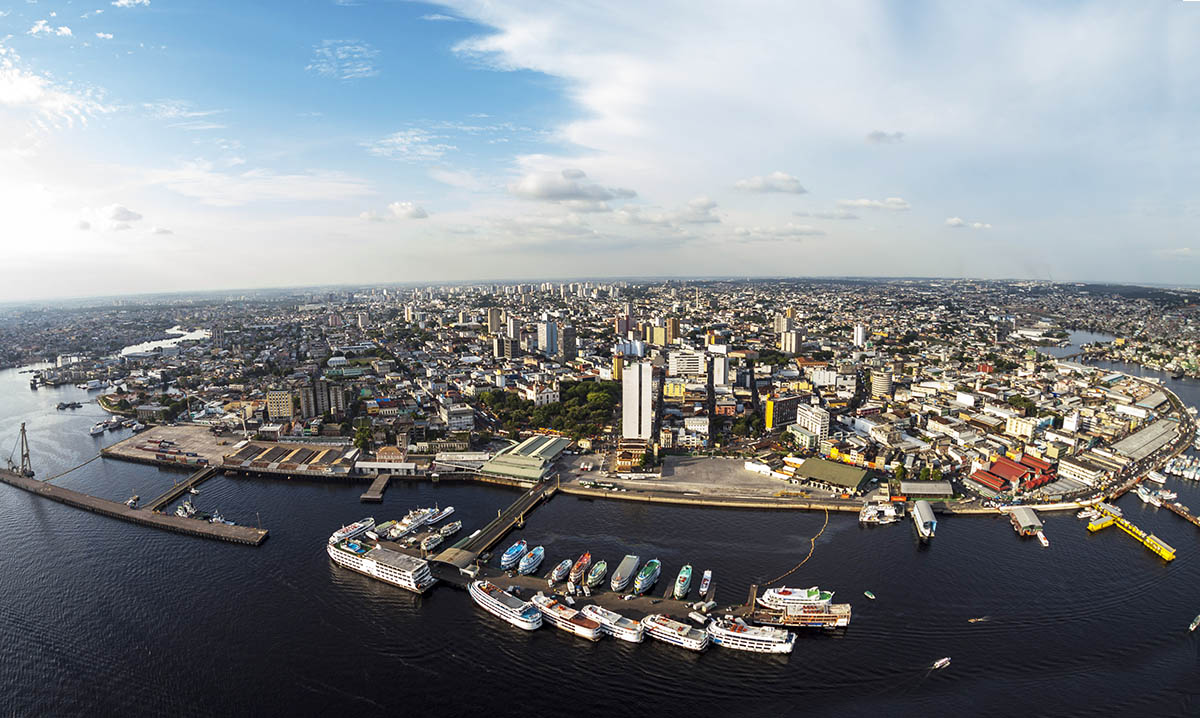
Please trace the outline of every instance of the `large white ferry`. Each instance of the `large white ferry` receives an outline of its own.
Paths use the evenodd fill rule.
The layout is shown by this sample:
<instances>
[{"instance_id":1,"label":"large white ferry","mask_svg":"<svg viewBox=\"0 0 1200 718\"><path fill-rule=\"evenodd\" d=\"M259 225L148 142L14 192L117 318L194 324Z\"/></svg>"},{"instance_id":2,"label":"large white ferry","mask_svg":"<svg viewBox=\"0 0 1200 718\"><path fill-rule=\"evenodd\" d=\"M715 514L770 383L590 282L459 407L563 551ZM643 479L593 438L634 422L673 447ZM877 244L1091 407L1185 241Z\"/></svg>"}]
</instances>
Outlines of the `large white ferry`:
<instances>
[{"instance_id":1,"label":"large white ferry","mask_svg":"<svg viewBox=\"0 0 1200 718\"><path fill-rule=\"evenodd\" d=\"M640 557L636 555L626 555L619 564L613 574L610 584L612 590L618 592L624 590L637 573Z\"/></svg>"},{"instance_id":2,"label":"large white ferry","mask_svg":"<svg viewBox=\"0 0 1200 718\"><path fill-rule=\"evenodd\" d=\"M644 630L639 622L612 611L596 605L587 605L582 610L583 614L600 624L601 631L621 640L638 643L642 642L644 637Z\"/></svg>"},{"instance_id":3,"label":"large white ferry","mask_svg":"<svg viewBox=\"0 0 1200 718\"><path fill-rule=\"evenodd\" d=\"M767 589L758 599L758 603L765 607L780 611L798 607L828 607L832 600L833 592L822 591L816 586L805 589L783 587Z\"/></svg>"},{"instance_id":4,"label":"large white ferry","mask_svg":"<svg viewBox=\"0 0 1200 718\"><path fill-rule=\"evenodd\" d=\"M542 625L542 613L530 602L524 601L501 589L488 581L473 581L469 587L469 592L473 600L482 608L497 617L525 630L535 630Z\"/></svg>"},{"instance_id":5,"label":"large white ferry","mask_svg":"<svg viewBox=\"0 0 1200 718\"><path fill-rule=\"evenodd\" d=\"M383 547L370 547L350 539L327 545L327 553L337 564L368 576L417 593L423 593L437 581L432 575L426 561Z\"/></svg>"},{"instance_id":6,"label":"large white ferry","mask_svg":"<svg viewBox=\"0 0 1200 718\"><path fill-rule=\"evenodd\" d=\"M713 643L725 648L763 653L792 653L797 636L792 632L777 628L750 626L736 620L716 619L707 626L708 635Z\"/></svg>"},{"instance_id":7,"label":"large white ferry","mask_svg":"<svg viewBox=\"0 0 1200 718\"><path fill-rule=\"evenodd\" d=\"M641 625L645 633L656 639L694 651L702 651L706 649L709 643L709 635L704 631L680 622L662 614L651 614L641 619Z\"/></svg>"},{"instance_id":8,"label":"large white ferry","mask_svg":"<svg viewBox=\"0 0 1200 718\"><path fill-rule=\"evenodd\" d=\"M341 528L334 532L329 538L328 543L331 545L344 540L356 537L374 528L375 526L375 520L370 516L359 521Z\"/></svg>"},{"instance_id":9,"label":"large white ferry","mask_svg":"<svg viewBox=\"0 0 1200 718\"><path fill-rule=\"evenodd\" d=\"M422 526L428 523L431 518L438 513L436 509L432 508L418 508L408 512L405 517L393 526L388 533L388 537L394 540L402 538Z\"/></svg>"},{"instance_id":10,"label":"large white ferry","mask_svg":"<svg viewBox=\"0 0 1200 718\"><path fill-rule=\"evenodd\" d=\"M595 641L601 638L601 624L583 614L578 610L566 605L551 597L539 593L531 599L544 618L557 627L582 638Z\"/></svg>"}]
</instances>

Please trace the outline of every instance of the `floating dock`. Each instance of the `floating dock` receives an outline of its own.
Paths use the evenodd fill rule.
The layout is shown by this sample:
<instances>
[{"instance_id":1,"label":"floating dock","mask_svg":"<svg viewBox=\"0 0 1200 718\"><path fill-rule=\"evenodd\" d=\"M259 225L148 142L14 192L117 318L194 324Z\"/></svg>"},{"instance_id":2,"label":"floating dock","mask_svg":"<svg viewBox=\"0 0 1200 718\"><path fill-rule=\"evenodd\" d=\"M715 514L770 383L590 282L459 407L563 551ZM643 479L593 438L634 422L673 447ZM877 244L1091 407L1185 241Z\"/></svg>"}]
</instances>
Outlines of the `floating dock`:
<instances>
[{"instance_id":1,"label":"floating dock","mask_svg":"<svg viewBox=\"0 0 1200 718\"><path fill-rule=\"evenodd\" d=\"M1152 534L1148 534L1127 520L1113 513L1102 504L1098 504L1095 508L1103 515L1099 518L1094 520L1087 525L1088 532L1096 532L1115 524L1128 534L1132 536L1153 552L1166 561L1173 561L1176 555L1174 548Z\"/></svg>"},{"instance_id":2,"label":"floating dock","mask_svg":"<svg viewBox=\"0 0 1200 718\"><path fill-rule=\"evenodd\" d=\"M0 481L33 494L67 505L137 524L198 537L256 546L262 543L268 536L267 530L235 525L215 524L195 519L167 515L143 509L132 509L122 503L107 500L6 471L0 471Z\"/></svg>"},{"instance_id":3,"label":"floating dock","mask_svg":"<svg viewBox=\"0 0 1200 718\"><path fill-rule=\"evenodd\" d=\"M526 516L543 501L551 497L558 488L558 481L544 481L535 485L522 495L506 509L498 511L497 517L476 534L437 555L433 561L450 564L460 569L465 568L475 562L478 556L491 548L512 529L523 526Z\"/></svg>"}]
</instances>

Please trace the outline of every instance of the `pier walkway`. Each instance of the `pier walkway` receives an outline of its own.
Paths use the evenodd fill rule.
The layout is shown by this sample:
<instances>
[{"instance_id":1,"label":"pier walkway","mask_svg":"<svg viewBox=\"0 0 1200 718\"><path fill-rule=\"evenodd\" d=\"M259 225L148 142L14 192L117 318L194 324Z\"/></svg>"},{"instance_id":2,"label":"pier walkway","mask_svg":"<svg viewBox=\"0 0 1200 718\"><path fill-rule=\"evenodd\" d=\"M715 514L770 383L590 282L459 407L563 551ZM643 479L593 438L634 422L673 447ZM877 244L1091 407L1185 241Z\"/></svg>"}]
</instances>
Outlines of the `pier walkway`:
<instances>
[{"instance_id":1,"label":"pier walkway","mask_svg":"<svg viewBox=\"0 0 1200 718\"><path fill-rule=\"evenodd\" d=\"M505 535L514 528L523 526L526 516L539 504L553 495L559 486L556 479L540 482L531 488L508 507L498 512L498 516L476 534L452 548L446 550L434 557L433 561L451 564L461 569L473 564L478 556L491 548Z\"/></svg>"},{"instance_id":2,"label":"pier walkway","mask_svg":"<svg viewBox=\"0 0 1200 718\"><path fill-rule=\"evenodd\" d=\"M205 467L196 472L182 482L177 483L164 493L148 502L144 507L147 511L158 512L192 489L216 475L218 471L215 467Z\"/></svg>"},{"instance_id":3,"label":"pier walkway","mask_svg":"<svg viewBox=\"0 0 1200 718\"><path fill-rule=\"evenodd\" d=\"M391 478L391 473L382 473L371 484L367 491L360 495L360 502L366 502L379 503L383 501L383 494L386 489Z\"/></svg>"},{"instance_id":4,"label":"pier walkway","mask_svg":"<svg viewBox=\"0 0 1200 718\"><path fill-rule=\"evenodd\" d=\"M1089 523L1087 527L1088 531L1093 533L1115 524L1128 534L1132 536L1157 555L1169 562L1175 559L1175 550L1156 536L1147 533L1122 517L1115 514L1105 508L1103 504L1097 504L1094 508L1101 513L1101 517Z\"/></svg>"},{"instance_id":5,"label":"pier walkway","mask_svg":"<svg viewBox=\"0 0 1200 718\"><path fill-rule=\"evenodd\" d=\"M66 505L137 524L198 537L256 546L262 543L268 536L268 530L234 525L212 524L205 521L162 514L143 509L132 509L122 503L103 499L38 480L21 476L12 472L0 470L0 482Z\"/></svg>"}]
</instances>

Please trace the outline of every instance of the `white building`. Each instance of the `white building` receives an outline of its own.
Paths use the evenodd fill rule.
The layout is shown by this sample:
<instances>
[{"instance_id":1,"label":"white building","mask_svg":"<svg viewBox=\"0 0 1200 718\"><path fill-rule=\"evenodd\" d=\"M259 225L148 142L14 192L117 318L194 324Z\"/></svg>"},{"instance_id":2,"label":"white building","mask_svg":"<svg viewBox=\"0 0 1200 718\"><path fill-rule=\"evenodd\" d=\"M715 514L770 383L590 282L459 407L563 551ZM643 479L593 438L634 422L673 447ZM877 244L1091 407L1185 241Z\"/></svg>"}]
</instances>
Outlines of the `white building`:
<instances>
[{"instance_id":1,"label":"white building","mask_svg":"<svg viewBox=\"0 0 1200 718\"><path fill-rule=\"evenodd\" d=\"M648 440L653 437L653 366L648 362L628 364L622 371L622 438Z\"/></svg>"},{"instance_id":2,"label":"white building","mask_svg":"<svg viewBox=\"0 0 1200 718\"><path fill-rule=\"evenodd\" d=\"M730 382L730 361L728 357L723 355L713 355L712 360L713 386L727 386Z\"/></svg>"},{"instance_id":3,"label":"white building","mask_svg":"<svg viewBox=\"0 0 1200 718\"><path fill-rule=\"evenodd\" d=\"M695 375L706 375L706 369L705 354L698 352L681 350L669 352L668 361L668 374L672 376Z\"/></svg>"},{"instance_id":4,"label":"white building","mask_svg":"<svg viewBox=\"0 0 1200 718\"><path fill-rule=\"evenodd\" d=\"M797 409L796 422L799 428L815 436L822 441L828 438L830 425L830 414L824 409L819 407L801 404Z\"/></svg>"},{"instance_id":5,"label":"white building","mask_svg":"<svg viewBox=\"0 0 1200 718\"><path fill-rule=\"evenodd\" d=\"M868 333L866 325L856 324L853 330L853 342L856 347L865 347L867 342Z\"/></svg>"}]
</instances>

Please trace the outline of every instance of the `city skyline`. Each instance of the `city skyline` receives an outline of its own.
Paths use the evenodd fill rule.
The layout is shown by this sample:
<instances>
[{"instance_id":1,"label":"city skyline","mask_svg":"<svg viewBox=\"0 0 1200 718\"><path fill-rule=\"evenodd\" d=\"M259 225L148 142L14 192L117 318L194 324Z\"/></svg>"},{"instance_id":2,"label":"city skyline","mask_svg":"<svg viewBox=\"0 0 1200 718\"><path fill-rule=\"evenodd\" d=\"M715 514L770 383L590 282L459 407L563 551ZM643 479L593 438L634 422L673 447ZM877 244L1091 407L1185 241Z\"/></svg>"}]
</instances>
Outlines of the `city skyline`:
<instances>
[{"instance_id":1,"label":"city skyline","mask_svg":"<svg viewBox=\"0 0 1200 718\"><path fill-rule=\"evenodd\" d=\"M855 3L787 8L667 6L593 9L500 2L390 3L342 1L304 7L121 0L95 3L49 2L0 5L0 194L10 272L0 300L293 286L500 280L519 276L931 276L1173 284L1188 282L1197 269L1199 208L1189 196L1198 51L1190 44L1200 8L1183 1L1072 6Z\"/></svg>"}]
</instances>

